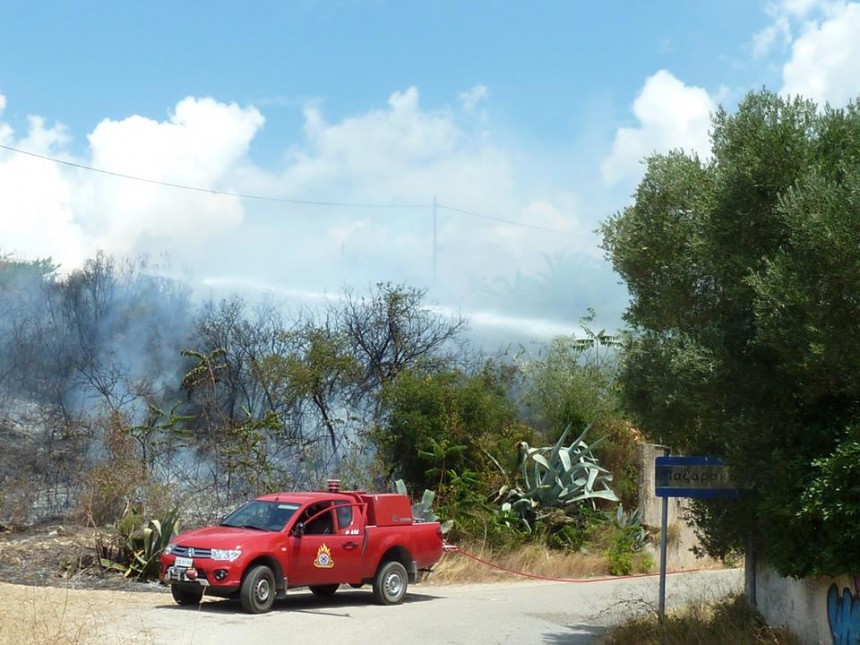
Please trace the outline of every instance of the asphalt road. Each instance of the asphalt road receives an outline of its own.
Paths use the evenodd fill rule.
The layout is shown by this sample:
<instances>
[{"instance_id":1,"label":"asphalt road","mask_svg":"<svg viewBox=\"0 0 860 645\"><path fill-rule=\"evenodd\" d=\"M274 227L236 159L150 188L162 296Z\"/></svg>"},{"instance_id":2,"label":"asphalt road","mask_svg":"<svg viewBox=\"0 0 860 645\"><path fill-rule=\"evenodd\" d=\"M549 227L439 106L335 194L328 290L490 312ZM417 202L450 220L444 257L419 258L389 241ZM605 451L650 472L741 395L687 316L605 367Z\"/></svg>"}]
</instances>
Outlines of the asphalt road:
<instances>
[{"instance_id":1,"label":"asphalt road","mask_svg":"<svg viewBox=\"0 0 860 645\"><path fill-rule=\"evenodd\" d=\"M632 615L656 610L658 598L658 576L651 577L582 583L549 583L533 582L446 586L413 585L405 602L397 606L380 606L373 603L368 588L356 590L343 586L334 597L320 599L305 591L291 592L286 600L278 601L270 614L246 615L236 602L206 598L199 608L179 608L166 593L150 593L126 606L114 606L102 624L104 642L142 642L176 645L230 645L284 643L333 644L377 644L524 645L583 644L595 642L608 626ZM667 577L667 606L716 598L743 589L743 570L733 569L672 574Z\"/></svg>"}]
</instances>

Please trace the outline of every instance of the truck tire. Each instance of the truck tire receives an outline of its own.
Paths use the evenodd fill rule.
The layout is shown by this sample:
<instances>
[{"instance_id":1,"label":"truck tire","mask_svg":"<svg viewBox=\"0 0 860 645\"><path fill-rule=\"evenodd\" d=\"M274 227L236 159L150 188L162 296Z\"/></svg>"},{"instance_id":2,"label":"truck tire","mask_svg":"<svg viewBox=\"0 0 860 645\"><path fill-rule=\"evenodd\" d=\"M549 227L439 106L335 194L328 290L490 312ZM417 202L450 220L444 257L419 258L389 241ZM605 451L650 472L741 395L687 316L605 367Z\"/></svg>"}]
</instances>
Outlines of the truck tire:
<instances>
[{"instance_id":1,"label":"truck tire","mask_svg":"<svg viewBox=\"0 0 860 645\"><path fill-rule=\"evenodd\" d=\"M407 590L408 578L405 567L400 562L394 561L389 561L381 564L373 580L373 595L378 604L389 605L397 604L402 602Z\"/></svg>"},{"instance_id":2,"label":"truck tire","mask_svg":"<svg viewBox=\"0 0 860 645\"><path fill-rule=\"evenodd\" d=\"M268 612L272 608L276 593L275 578L271 569L264 565L257 565L250 568L245 575L240 590L240 600L242 608L247 612L256 614Z\"/></svg>"},{"instance_id":3,"label":"truck tire","mask_svg":"<svg viewBox=\"0 0 860 645\"><path fill-rule=\"evenodd\" d=\"M198 605L201 601L204 594L204 588L197 584L190 586L181 586L177 584L170 585L172 595L176 603L182 606L191 605Z\"/></svg>"},{"instance_id":4,"label":"truck tire","mask_svg":"<svg viewBox=\"0 0 860 645\"><path fill-rule=\"evenodd\" d=\"M325 597L331 596L335 594L339 587L339 584L331 584L327 585L310 585L309 588L312 593L318 596Z\"/></svg>"}]
</instances>

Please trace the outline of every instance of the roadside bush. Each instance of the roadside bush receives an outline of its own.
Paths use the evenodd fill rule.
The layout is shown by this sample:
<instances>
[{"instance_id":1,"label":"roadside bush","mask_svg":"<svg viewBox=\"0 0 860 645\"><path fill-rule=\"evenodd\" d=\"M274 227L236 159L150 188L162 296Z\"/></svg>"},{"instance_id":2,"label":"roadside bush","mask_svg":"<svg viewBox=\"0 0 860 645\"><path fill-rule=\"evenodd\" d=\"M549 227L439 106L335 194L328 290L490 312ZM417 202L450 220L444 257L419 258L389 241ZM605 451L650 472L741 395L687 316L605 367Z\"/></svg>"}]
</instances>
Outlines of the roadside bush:
<instances>
[{"instance_id":1,"label":"roadside bush","mask_svg":"<svg viewBox=\"0 0 860 645\"><path fill-rule=\"evenodd\" d=\"M162 517L179 505L179 492L173 487L159 481L148 471L139 446L133 435L133 429L124 416L114 412L99 420L102 426L96 434L102 436L103 452L98 462L83 474L75 515L88 524L103 526L137 521L134 517Z\"/></svg>"},{"instance_id":2,"label":"roadside bush","mask_svg":"<svg viewBox=\"0 0 860 645\"><path fill-rule=\"evenodd\" d=\"M84 475L82 491L79 500L77 515L87 523L99 526L111 524L121 517L129 507L146 480L146 476L139 462L132 459L119 459L99 463Z\"/></svg>"},{"instance_id":3,"label":"roadside bush","mask_svg":"<svg viewBox=\"0 0 860 645\"><path fill-rule=\"evenodd\" d=\"M648 531L641 523L641 515L638 509L631 512L625 512L620 504L614 513L601 513L603 519L602 523L596 524L591 535L592 541L588 548L601 552L607 560L611 575L621 576L648 572L654 567L653 558L643 550L649 539Z\"/></svg>"},{"instance_id":4,"label":"roadside bush","mask_svg":"<svg viewBox=\"0 0 860 645\"><path fill-rule=\"evenodd\" d=\"M641 433L629 422L618 419L612 419L606 422L596 425L593 436L606 437L599 449L599 464L613 474L612 489L625 507L632 508L638 506L640 464L638 447L643 441Z\"/></svg>"}]
</instances>

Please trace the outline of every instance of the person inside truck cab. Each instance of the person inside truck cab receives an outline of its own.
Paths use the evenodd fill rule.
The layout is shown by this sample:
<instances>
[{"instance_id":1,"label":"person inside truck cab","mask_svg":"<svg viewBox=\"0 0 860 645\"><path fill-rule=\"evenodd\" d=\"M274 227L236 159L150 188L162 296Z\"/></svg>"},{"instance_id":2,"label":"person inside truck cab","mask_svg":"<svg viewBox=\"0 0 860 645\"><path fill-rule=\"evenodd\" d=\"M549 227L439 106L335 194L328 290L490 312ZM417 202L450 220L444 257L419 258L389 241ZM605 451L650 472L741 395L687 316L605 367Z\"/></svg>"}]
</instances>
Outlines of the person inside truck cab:
<instances>
[{"instance_id":1,"label":"person inside truck cab","mask_svg":"<svg viewBox=\"0 0 860 645\"><path fill-rule=\"evenodd\" d=\"M353 519L353 507L349 502L342 500L336 500L334 503L337 521L338 532L343 532L351 526Z\"/></svg>"},{"instance_id":2,"label":"person inside truck cab","mask_svg":"<svg viewBox=\"0 0 860 645\"><path fill-rule=\"evenodd\" d=\"M305 511L299 521L304 525L303 533L309 535L343 534L353 524L353 505L344 500L335 500L314 504ZM321 510L334 507L334 516L330 510L320 514Z\"/></svg>"},{"instance_id":3,"label":"person inside truck cab","mask_svg":"<svg viewBox=\"0 0 860 645\"><path fill-rule=\"evenodd\" d=\"M304 534L309 535L326 535L334 532L334 525L331 510L321 513L322 510L331 506L331 502L326 502L313 505L306 510L303 515L304 527Z\"/></svg>"}]
</instances>

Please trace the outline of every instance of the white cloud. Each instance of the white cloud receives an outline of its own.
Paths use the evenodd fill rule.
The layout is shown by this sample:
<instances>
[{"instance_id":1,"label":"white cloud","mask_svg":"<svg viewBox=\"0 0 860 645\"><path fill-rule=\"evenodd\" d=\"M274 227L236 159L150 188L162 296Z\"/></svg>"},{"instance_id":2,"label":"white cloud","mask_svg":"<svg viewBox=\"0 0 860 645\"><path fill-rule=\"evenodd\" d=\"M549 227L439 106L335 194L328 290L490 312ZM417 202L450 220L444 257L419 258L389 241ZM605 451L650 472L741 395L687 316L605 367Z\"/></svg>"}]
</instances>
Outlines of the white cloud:
<instances>
[{"instance_id":1,"label":"white cloud","mask_svg":"<svg viewBox=\"0 0 860 645\"><path fill-rule=\"evenodd\" d=\"M248 148L265 121L258 110L205 98L185 98L162 120L139 115L100 122L87 137L87 155L70 155L68 130L31 116L26 134L8 133L10 145L117 173L167 183L299 200L369 204L409 203L419 208L380 208L314 206L256 201L184 190L61 166L30 157L0 151L0 252L16 252L27 257L54 256L70 270L100 249L116 255L168 252L173 267L192 270L193 278L208 277L210 286L237 280L275 284L287 289L340 290L346 283L360 288L383 279L436 288L457 299L479 283L541 272L548 256L567 252L600 256L590 227L577 217L583 208L576 195L554 189L543 173L539 190L521 179L539 175L520 152L497 144L486 126L460 111L424 109L416 87L393 93L382 107L329 122L319 104L306 105L304 126L279 169L261 169L248 161ZM434 196L439 203L570 235L519 227L441 208L431 209ZM563 303L568 307L573 298L566 292ZM473 89L473 100L487 95ZM0 137L6 126L0 114Z\"/></svg>"},{"instance_id":2,"label":"white cloud","mask_svg":"<svg viewBox=\"0 0 860 645\"><path fill-rule=\"evenodd\" d=\"M710 116L717 104L705 89L684 84L666 70L661 70L647 79L633 106L633 111L638 121L638 126L620 128L616 133L610 154L601 165L604 181L611 185L626 179L637 179L643 172L642 160L655 152L667 152L674 149L683 149L688 152L694 152L706 157L710 149L708 129L710 125Z\"/></svg>"},{"instance_id":3,"label":"white cloud","mask_svg":"<svg viewBox=\"0 0 860 645\"><path fill-rule=\"evenodd\" d=\"M71 270L100 248L119 255L147 250L157 239L172 245L202 243L214 233L236 226L242 219L243 208L237 199L190 192L70 168L28 156L9 152L0 157L0 194L2 198L0 222L1 251L32 257L52 257ZM119 121L103 120L88 137L91 152L87 158L75 158L68 153L69 134L61 123L48 128L41 117L29 116L27 134L17 139L10 125L0 122L0 139L13 147L119 173L158 181L226 190L264 118L254 109L222 104L210 99L188 99L181 101L167 121L161 122L135 115Z\"/></svg>"},{"instance_id":4,"label":"white cloud","mask_svg":"<svg viewBox=\"0 0 860 645\"><path fill-rule=\"evenodd\" d=\"M482 134L462 128L449 111L429 111L421 108L418 90L413 87L391 95L386 108L348 117L337 123L328 123L319 107L311 105L305 109L305 140L296 146L284 172L272 180L284 196L327 201L352 201L378 203L431 203L433 198L468 209L491 209L509 208L513 200L513 170L510 156Z\"/></svg>"},{"instance_id":5,"label":"white cloud","mask_svg":"<svg viewBox=\"0 0 860 645\"><path fill-rule=\"evenodd\" d=\"M71 203L71 189L68 179L59 166L30 156L19 155L12 152L0 151L0 240L0 254L12 254L26 259L51 257L55 261L67 266L75 266L83 260L87 252L84 237L74 221L74 213ZM68 140L65 127L59 123L49 129L41 118L31 117L28 121L29 128L20 145L37 154L52 154ZM14 130L8 123L0 122L0 143L16 147ZM0 94L0 114L6 103L6 98Z\"/></svg>"},{"instance_id":6,"label":"white cloud","mask_svg":"<svg viewBox=\"0 0 860 645\"><path fill-rule=\"evenodd\" d=\"M11 141L13 134L12 128L6 123L0 122L0 144L8 145ZM6 105L6 97L2 94L0 94L0 115L1 117Z\"/></svg>"},{"instance_id":7,"label":"white cloud","mask_svg":"<svg viewBox=\"0 0 860 645\"><path fill-rule=\"evenodd\" d=\"M813 99L822 104L828 102L839 107L860 94L860 77L855 73L860 65L860 39L856 38L860 30L860 2L844 0L780 0L766 4L765 11L770 20L769 24L753 36L752 45L753 56L760 59L775 52L788 57L782 65L782 93L786 95L798 95Z\"/></svg>"},{"instance_id":8,"label":"white cloud","mask_svg":"<svg viewBox=\"0 0 860 645\"><path fill-rule=\"evenodd\" d=\"M463 108L466 112L470 112L474 111L478 104L486 99L489 95L489 91L487 87L479 84L467 91L460 93L458 97Z\"/></svg>"},{"instance_id":9,"label":"white cloud","mask_svg":"<svg viewBox=\"0 0 860 645\"><path fill-rule=\"evenodd\" d=\"M561 249L596 250L595 238L575 219L576 203L567 196L556 193L533 199L519 194L513 153L496 145L484 129L464 126L451 111L423 110L416 87L392 94L386 107L330 124L317 104L305 109L305 141L294 149L290 164L266 192L279 185L288 197L350 202L427 204L426 208L375 210L314 209L314 220L296 223L296 236L326 227L313 245L298 245L290 250L294 263L318 266L323 273L348 262L351 280L367 283L385 274L409 275L422 285L431 279L434 251L432 244L433 220L430 205L436 196L441 204L575 234L565 236L494 222L439 208L436 221L438 279L465 285L490 275L536 270L543 263L542 254Z\"/></svg>"},{"instance_id":10,"label":"white cloud","mask_svg":"<svg viewBox=\"0 0 860 645\"><path fill-rule=\"evenodd\" d=\"M89 137L93 166L132 176L208 189L228 190L234 174L243 161L251 141L265 121L257 109L219 103L210 98L201 99L187 98L179 103L167 121L161 122L135 115L119 121L102 120ZM143 238L177 238L191 242L234 227L242 221L243 209L238 198L208 195L98 175L89 181L97 217L85 222L96 235L99 245L125 252L132 251Z\"/></svg>"},{"instance_id":11,"label":"white cloud","mask_svg":"<svg viewBox=\"0 0 860 645\"><path fill-rule=\"evenodd\" d=\"M860 76L856 73L860 66L860 3L830 3L823 13L803 23L803 33L792 43L790 60L783 66L783 82L782 93L790 95L798 94L822 103L828 102L839 107L860 94Z\"/></svg>"},{"instance_id":12,"label":"white cloud","mask_svg":"<svg viewBox=\"0 0 860 645\"><path fill-rule=\"evenodd\" d=\"M776 16L773 22L754 35L753 40L753 54L756 59L762 58L771 52L778 43L782 45L788 45L791 41L791 30L789 18L783 15Z\"/></svg>"},{"instance_id":13,"label":"white cloud","mask_svg":"<svg viewBox=\"0 0 860 645\"><path fill-rule=\"evenodd\" d=\"M371 193L379 194L379 182L393 171L400 177L402 169L413 169L446 157L458 146L463 136L449 114L427 112L420 109L418 91L414 86L405 91L393 93L388 101L388 109L373 111L365 115L349 117L336 124L327 124L319 108L312 106L305 109L305 132L308 138L285 179L296 189L306 190L321 182L329 190L331 180L348 176L353 185L368 185Z\"/></svg>"}]
</instances>

